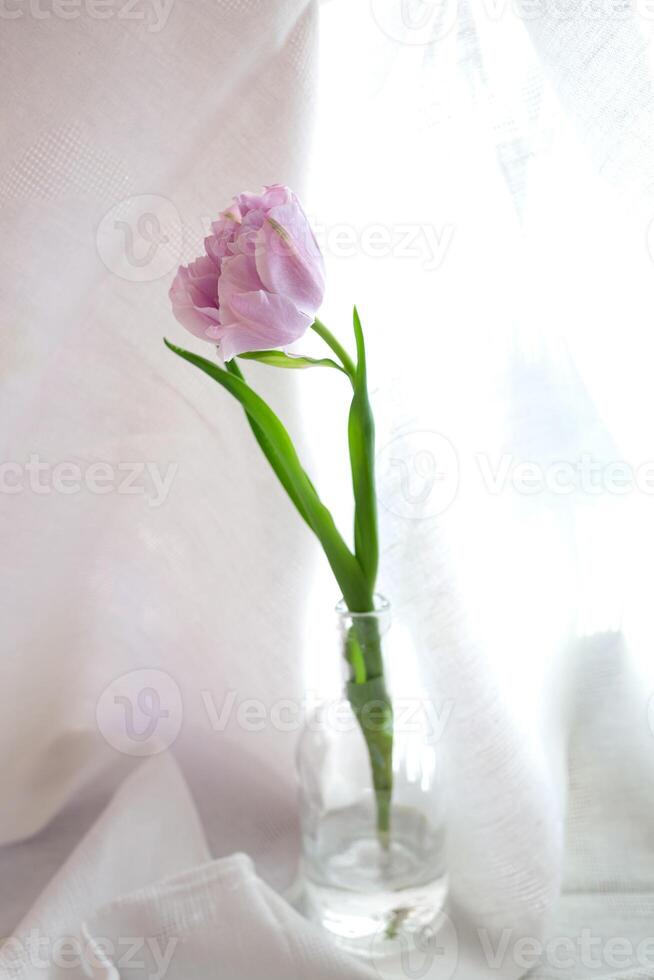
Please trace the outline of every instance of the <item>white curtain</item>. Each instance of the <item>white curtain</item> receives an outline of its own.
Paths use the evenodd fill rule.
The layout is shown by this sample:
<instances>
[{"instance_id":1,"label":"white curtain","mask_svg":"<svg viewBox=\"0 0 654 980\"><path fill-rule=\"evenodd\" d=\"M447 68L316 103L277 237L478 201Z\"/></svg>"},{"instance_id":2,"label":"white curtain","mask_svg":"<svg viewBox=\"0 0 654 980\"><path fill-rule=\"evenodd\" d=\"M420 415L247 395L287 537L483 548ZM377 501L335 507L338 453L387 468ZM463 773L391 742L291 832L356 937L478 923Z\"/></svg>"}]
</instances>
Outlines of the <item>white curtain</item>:
<instances>
[{"instance_id":1,"label":"white curtain","mask_svg":"<svg viewBox=\"0 0 654 980\"><path fill-rule=\"evenodd\" d=\"M177 263L197 255L208 223L238 190L280 179L302 192L313 106L318 16L316 5L296 1L184 2L164 6L114 4L107 18L80 4L75 17L35 16L31 5L6 4L23 15L2 22L2 64L5 126L0 161L3 238L2 307L2 567L2 671L0 687L1 840L14 841L38 832L96 773L140 761L114 745L114 699L154 689L161 711L171 711L170 728L160 734L188 758L186 773L205 793L209 810L235 797L233 777L267 761L252 785L251 812L261 812L263 799L273 827L284 827L294 815L293 738L288 734L245 730L237 713L242 701L301 700L300 635L306 572L315 552L243 424L242 412L165 351L163 336L186 342L171 314L166 292ZM10 869L2 877L3 936L16 924ZM293 390L275 378L271 384L281 413L292 405ZM134 728L147 732L149 709L146 701ZM217 846L229 854L239 844L223 838Z\"/></svg>"},{"instance_id":2,"label":"white curtain","mask_svg":"<svg viewBox=\"0 0 654 980\"><path fill-rule=\"evenodd\" d=\"M496 929L510 945L521 936L536 937L546 948L540 969L558 976L652 970L640 941L650 938L654 853L647 825L654 787L649 702L652 684L649 582L652 519L651 356L652 89L648 10L580 4L371 3L355 12L332 3L323 11L323 106L312 186L324 221L354 226L360 249L349 259L332 233L339 319L353 295L363 310L374 350L377 412L381 422L380 486L386 514L384 578L400 615L411 620L436 702L450 699L455 706L444 740L453 790L450 841L455 896L478 926ZM632 958L612 956L610 939L626 942ZM519 945L500 962L526 967ZM595 955L583 948L586 929L597 939ZM405 254L410 231L414 255Z\"/></svg>"},{"instance_id":3,"label":"white curtain","mask_svg":"<svg viewBox=\"0 0 654 980\"><path fill-rule=\"evenodd\" d=\"M379 443L379 479L384 545L381 586L414 639L433 701L454 705L443 739L450 807L451 926L429 975L522 975L534 962L518 940L551 943L541 958L541 975L651 975L654 841L648 824L654 795L649 699L654 692L649 597L652 532L651 250L654 242L651 27L647 6L378 0L327 3L179 0L142 19L36 17L26 3L2 31L6 132L0 151L0 205L3 215L2 338L3 491L1 495L3 648L0 694L0 933L29 928L112 930L106 902L122 897L121 916L146 915L150 930L169 913L169 893L129 895L207 860L245 850L255 861L262 905L249 923L241 914L186 971L223 958L235 975L259 977L257 961L224 959L271 916L299 940L270 969L316 976L354 975L355 966L332 960L267 888L283 891L292 879L296 843L293 754L296 732L242 725L229 698L270 706L320 685L336 650L323 636L335 592L319 556L251 444L237 408L162 349L160 336L179 336L165 292L175 260L195 256L206 224L236 190L282 179L304 193L327 259L329 285L323 320L344 336L356 301L367 329ZM349 522L343 412L333 378L274 378L252 375L287 419L341 524ZM148 689L174 708L165 730L195 797L209 842L206 850L182 787L160 758L137 770L81 855L76 854L30 916L29 908L138 758L117 751L109 705ZM67 461L83 475L79 493L52 489L53 467ZM140 852L109 884L98 851ZM251 870L230 865L211 901L222 901ZM109 465L109 492L88 488L91 464ZM130 464L139 464L138 493L117 492ZM26 463L47 463L37 491ZM176 834L183 842L167 861L156 859ZM206 877L193 907L206 912ZM622 962L609 943L630 943Z\"/></svg>"}]
</instances>

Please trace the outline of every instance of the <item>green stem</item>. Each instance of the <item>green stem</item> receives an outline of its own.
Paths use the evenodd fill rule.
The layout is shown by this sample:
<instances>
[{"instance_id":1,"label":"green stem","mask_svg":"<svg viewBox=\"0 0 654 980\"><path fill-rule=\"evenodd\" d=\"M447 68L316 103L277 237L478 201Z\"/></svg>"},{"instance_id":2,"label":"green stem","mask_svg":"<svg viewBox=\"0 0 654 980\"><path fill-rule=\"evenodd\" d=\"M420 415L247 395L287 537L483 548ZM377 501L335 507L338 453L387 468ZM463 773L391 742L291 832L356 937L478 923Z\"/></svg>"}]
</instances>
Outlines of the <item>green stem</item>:
<instances>
[{"instance_id":1,"label":"green stem","mask_svg":"<svg viewBox=\"0 0 654 980\"><path fill-rule=\"evenodd\" d=\"M391 819L391 803L393 787L393 707L385 682L379 626L375 616L358 616L348 628L345 639L345 656L350 666L350 679L347 685L347 696L363 735L370 763L373 787L375 795L377 831L381 846L386 850L390 843Z\"/></svg>"},{"instance_id":2,"label":"green stem","mask_svg":"<svg viewBox=\"0 0 654 980\"><path fill-rule=\"evenodd\" d=\"M327 344L340 360L346 372L349 376L353 383L356 375L356 368L352 359L345 349L324 324L316 318L311 327Z\"/></svg>"}]
</instances>

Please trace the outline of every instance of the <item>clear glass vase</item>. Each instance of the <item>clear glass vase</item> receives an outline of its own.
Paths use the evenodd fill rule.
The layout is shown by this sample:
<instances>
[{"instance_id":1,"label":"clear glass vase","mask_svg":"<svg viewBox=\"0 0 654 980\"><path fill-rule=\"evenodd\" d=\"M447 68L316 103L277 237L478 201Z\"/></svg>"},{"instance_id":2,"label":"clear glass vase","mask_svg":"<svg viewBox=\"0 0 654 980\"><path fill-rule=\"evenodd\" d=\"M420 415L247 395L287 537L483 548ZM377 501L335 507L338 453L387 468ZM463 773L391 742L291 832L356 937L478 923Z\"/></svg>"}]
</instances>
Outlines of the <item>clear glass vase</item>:
<instances>
[{"instance_id":1,"label":"clear glass vase","mask_svg":"<svg viewBox=\"0 0 654 980\"><path fill-rule=\"evenodd\" d=\"M392 625L390 604L376 596L376 612L351 614L341 602L337 608L340 645L346 678L342 698L321 703L307 721L298 746L302 835L302 900L305 914L328 930L341 945L360 955L377 956L385 941L419 942L426 929L436 929L446 898L448 883L444 860L444 812L438 749L439 726L433 723L437 715L421 691L410 641Z\"/></svg>"}]
</instances>

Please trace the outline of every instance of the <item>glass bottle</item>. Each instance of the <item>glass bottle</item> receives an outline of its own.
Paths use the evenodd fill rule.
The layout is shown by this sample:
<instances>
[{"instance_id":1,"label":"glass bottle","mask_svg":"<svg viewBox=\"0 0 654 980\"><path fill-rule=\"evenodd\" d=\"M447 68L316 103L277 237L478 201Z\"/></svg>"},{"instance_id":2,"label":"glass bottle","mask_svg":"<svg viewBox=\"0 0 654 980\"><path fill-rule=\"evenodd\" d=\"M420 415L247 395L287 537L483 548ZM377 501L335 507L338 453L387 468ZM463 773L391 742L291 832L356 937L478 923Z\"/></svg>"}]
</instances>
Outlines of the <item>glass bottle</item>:
<instances>
[{"instance_id":1,"label":"glass bottle","mask_svg":"<svg viewBox=\"0 0 654 980\"><path fill-rule=\"evenodd\" d=\"M382 596L376 596L374 613L350 613L341 601L337 609L345 683L342 698L321 703L307 720L298 748L302 842L303 911L332 934L342 946L364 956L377 956L385 941L420 939L426 929L436 929L449 888L444 859L444 810L438 747L439 726L432 723L436 716L420 687L411 642L395 627L391 629L391 606ZM363 661L378 666L378 675L366 684L357 685L357 675Z\"/></svg>"}]
</instances>

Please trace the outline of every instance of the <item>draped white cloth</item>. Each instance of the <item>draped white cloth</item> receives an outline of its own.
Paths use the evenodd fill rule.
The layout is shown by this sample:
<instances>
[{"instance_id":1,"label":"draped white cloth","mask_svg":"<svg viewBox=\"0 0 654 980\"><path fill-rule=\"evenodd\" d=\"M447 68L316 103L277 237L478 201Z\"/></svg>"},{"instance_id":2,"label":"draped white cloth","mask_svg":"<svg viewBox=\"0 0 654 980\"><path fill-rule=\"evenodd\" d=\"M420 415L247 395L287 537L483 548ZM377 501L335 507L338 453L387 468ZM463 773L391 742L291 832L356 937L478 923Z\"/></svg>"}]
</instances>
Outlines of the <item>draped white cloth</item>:
<instances>
[{"instance_id":1,"label":"draped white cloth","mask_svg":"<svg viewBox=\"0 0 654 980\"><path fill-rule=\"evenodd\" d=\"M0 150L2 237L2 459L0 504L3 644L0 691L0 935L11 937L0 954L0 977L71 976L83 968L56 965L52 944L73 937L92 953L93 976L120 976L120 939L142 937L137 976L200 977L519 976L538 962L541 976L652 976L654 883L651 626L651 370L652 70L647 6L432 4L424 0L310 3L299 0L182 0L160 5L51 5L5 3L1 35L5 133ZM257 452L237 407L163 348L161 335L180 338L165 296L175 263L196 255L206 224L236 191L277 180L304 191L328 261L329 291L323 318L343 337L356 300L368 334L378 428L383 537L382 588L413 635L425 683L435 703L453 705L441 744L448 788L452 901L446 927L423 961L358 964L335 951L290 905L297 847L293 753L298 727L272 722L276 709L320 685L336 653L323 628L334 593L318 553ZM252 377L283 414L341 523L348 521L341 401L333 378L275 377L258 370ZM167 752L147 761L149 727L175 754L196 802ZM34 965L33 932L45 940L47 967Z\"/></svg>"}]
</instances>

